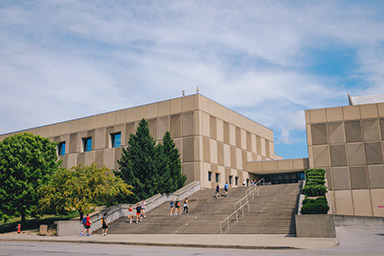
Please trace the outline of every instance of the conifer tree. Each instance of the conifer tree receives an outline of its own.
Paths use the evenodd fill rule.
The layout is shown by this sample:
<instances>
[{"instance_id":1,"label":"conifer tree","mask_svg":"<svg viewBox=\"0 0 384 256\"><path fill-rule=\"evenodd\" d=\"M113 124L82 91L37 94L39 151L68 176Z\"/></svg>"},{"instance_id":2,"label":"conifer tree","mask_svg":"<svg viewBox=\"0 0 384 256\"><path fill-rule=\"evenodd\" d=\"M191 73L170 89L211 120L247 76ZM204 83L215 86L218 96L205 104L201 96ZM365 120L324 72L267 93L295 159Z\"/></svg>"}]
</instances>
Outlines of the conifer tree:
<instances>
[{"instance_id":1,"label":"conifer tree","mask_svg":"<svg viewBox=\"0 0 384 256\"><path fill-rule=\"evenodd\" d=\"M159 164L160 164L159 168L162 174L160 178L161 182L161 188L159 189L160 193L171 193L182 187L185 184L186 176L182 174L181 170L181 166L179 150L177 149L169 131L167 131L163 137L163 143L159 144L160 158Z\"/></svg>"},{"instance_id":2,"label":"conifer tree","mask_svg":"<svg viewBox=\"0 0 384 256\"><path fill-rule=\"evenodd\" d=\"M151 136L149 131L148 122L143 118L139 123L135 134L131 134L129 140L127 148L123 148L123 153L121 159L118 161L120 172L116 172L126 183L132 185L133 189L133 194L128 196L128 202L133 203L152 196L158 192L159 175L158 168L158 151L155 146L155 141Z\"/></svg>"}]
</instances>

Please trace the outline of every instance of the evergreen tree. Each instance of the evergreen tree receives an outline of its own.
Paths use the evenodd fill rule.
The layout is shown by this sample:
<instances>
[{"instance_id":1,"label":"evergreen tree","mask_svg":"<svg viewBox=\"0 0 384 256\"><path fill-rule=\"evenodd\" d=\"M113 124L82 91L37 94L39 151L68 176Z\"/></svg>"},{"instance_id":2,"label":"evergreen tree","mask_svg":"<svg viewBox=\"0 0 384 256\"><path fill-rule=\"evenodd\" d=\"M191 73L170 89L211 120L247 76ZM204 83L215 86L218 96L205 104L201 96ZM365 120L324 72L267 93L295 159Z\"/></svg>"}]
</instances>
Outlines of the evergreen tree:
<instances>
[{"instance_id":1,"label":"evergreen tree","mask_svg":"<svg viewBox=\"0 0 384 256\"><path fill-rule=\"evenodd\" d=\"M134 203L146 198L148 198L158 193L159 175L158 169L159 153L155 146L155 141L151 136L149 131L148 122L143 118L139 123L135 134L131 134L128 143L128 147L123 149L123 153L121 158L118 162L120 171L115 173L122 178L128 184L132 185L133 189L133 194L128 196L127 200L131 203Z\"/></svg>"},{"instance_id":2,"label":"evergreen tree","mask_svg":"<svg viewBox=\"0 0 384 256\"><path fill-rule=\"evenodd\" d=\"M175 144L171 137L169 130L163 135L163 143L158 145L160 154L159 168L161 172L161 176L160 178L161 182L161 186L159 189L159 193L171 193L182 187L185 184L186 176L182 174L181 170L181 166L179 150L177 149Z\"/></svg>"}]
</instances>

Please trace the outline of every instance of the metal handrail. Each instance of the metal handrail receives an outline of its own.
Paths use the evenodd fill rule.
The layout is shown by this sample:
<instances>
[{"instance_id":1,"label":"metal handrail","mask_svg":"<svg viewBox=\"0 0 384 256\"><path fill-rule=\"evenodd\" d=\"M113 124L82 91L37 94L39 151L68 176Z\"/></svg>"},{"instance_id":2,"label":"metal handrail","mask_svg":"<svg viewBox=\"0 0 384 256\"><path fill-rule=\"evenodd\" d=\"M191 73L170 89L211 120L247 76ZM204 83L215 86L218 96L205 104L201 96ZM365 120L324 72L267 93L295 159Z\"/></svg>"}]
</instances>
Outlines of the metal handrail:
<instances>
[{"instance_id":1,"label":"metal handrail","mask_svg":"<svg viewBox=\"0 0 384 256\"><path fill-rule=\"evenodd\" d=\"M261 179L255 183L255 185L245 191L245 196L235 203L234 204L234 211L222 221L220 223L219 232L222 233L222 225L226 220L227 222L228 230L230 229L229 225L229 221L230 217L236 214L236 224L238 221L238 214L237 214L241 209L242 211L242 217L244 217L244 209L243 209L246 204L248 204L248 212L250 212L249 196L252 195L252 199L254 199L254 192L257 191L257 198L259 195L259 191L258 184L259 186L263 180L265 182L264 178L263 178ZM245 203L241 204L242 200L243 201L246 200ZM237 208L237 206L238 204L240 204L242 205Z\"/></svg>"},{"instance_id":2,"label":"metal handrail","mask_svg":"<svg viewBox=\"0 0 384 256\"><path fill-rule=\"evenodd\" d=\"M222 227L224 222L225 223L226 221L227 230L230 230L230 218L235 214L236 224L240 218L239 214L238 214L241 209L241 218L244 218L244 209L245 205L248 205L248 212L250 212L250 208L249 201L246 201L245 203L241 205L238 209L233 212L222 221L220 222L219 231L221 234L223 229Z\"/></svg>"},{"instance_id":3,"label":"metal handrail","mask_svg":"<svg viewBox=\"0 0 384 256\"><path fill-rule=\"evenodd\" d=\"M248 196L251 195L252 195L252 199L254 199L254 193L256 190L257 194L257 198L259 195L259 189L258 187L261 183L263 181L265 182L264 178L263 178L259 180L252 186L245 191L245 196L243 197L235 203L234 204L234 212L237 208L237 205L240 204L241 204L241 202L245 200L248 201Z\"/></svg>"}]
</instances>

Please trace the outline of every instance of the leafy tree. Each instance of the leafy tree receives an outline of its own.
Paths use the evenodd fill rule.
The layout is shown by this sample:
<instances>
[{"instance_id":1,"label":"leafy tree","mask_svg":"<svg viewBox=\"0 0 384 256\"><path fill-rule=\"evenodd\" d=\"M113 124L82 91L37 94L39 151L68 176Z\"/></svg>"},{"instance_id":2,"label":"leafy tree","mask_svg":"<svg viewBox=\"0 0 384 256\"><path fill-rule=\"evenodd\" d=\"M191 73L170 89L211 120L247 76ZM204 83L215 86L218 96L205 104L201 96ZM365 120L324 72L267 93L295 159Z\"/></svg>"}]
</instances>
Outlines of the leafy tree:
<instances>
[{"instance_id":1,"label":"leafy tree","mask_svg":"<svg viewBox=\"0 0 384 256\"><path fill-rule=\"evenodd\" d=\"M181 166L179 150L177 149L175 144L171 137L169 130L164 135L162 144L159 144L158 146L160 153L159 169L162 174L160 178L161 181L159 191L161 193L171 193L182 187L185 184L186 176L182 174L181 170Z\"/></svg>"},{"instance_id":2,"label":"leafy tree","mask_svg":"<svg viewBox=\"0 0 384 256\"><path fill-rule=\"evenodd\" d=\"M127 195L131 194L132 187L128 185L121 179L115 176L111 170L105 167L98 168L94 162L91 166L85 166L80 164L70 169L72 170L62 169L54 174L50 180L50 182L42 187L39 192L42 194L42 198L39 203L43 211L58 214L63 214L74 208L80 212L80 219L82 219L84 213L89 212L91 205L104 200L113 199L113 197L121 193Z\"/></svg>"},{"instance_id":3,"label":"leafy tree","mask_svg":"<svg viewBox=\"0 0 384 256\"><path fill-rule=\"evenodd\" d=\"M38 188L47 181L50 175L58 169L60 164L57 160L56 143L50 142L48 139L28 133L21 133L5 138L0 144L0 219L6 219L12 216L20 216L24 225L26 216L35 215L37 209L39 197Z\"/></svg>"},{"instance_id":4,"label":"leafy tree","mask_svg":"<svg viewBox=\"0 0 384 256\"><path fill-rule=\"evenodd\" d=\"M121 158L118 162L120 171L115 173L128 183L132 185L134 194L130 195L127 199L129 202L134 203L146 198L150 197L157 193L158 193L159 176L158 169L158 163L159 159L158 154L159 151L155 148L155 140L151 137L148 126L148 122L143 118L139 123L136 133L130 135L127 148L123 148L123 153Z\"/></svg>"}]
</instances>

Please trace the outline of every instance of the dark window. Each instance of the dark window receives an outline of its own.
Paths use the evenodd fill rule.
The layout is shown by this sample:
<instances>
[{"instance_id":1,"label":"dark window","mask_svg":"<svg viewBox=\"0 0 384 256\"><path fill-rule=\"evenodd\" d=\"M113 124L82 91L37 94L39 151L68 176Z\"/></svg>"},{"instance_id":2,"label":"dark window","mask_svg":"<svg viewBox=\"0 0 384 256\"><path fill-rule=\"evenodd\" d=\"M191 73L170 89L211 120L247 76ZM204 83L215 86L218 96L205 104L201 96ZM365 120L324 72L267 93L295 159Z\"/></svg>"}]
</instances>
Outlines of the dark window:
<instances>
[{"instance_id":1,"label":"dark window","mask_svg":"<svg viewBox=\"0 0 384 256\"><path fill-rule=\"evenodd\" d=\"M92 149L92 138L83 138L83 151L86 152L91 151Z\"/></svg>"},{"instance_id":2,"label":"dark window","mask_svg":"<svg viewBox=\"0 0 384 256\"><path fill-rule=\"evenodd\" d=\"M111 144L112 148L120 147L121 145L121 133L114 133L116 134L111 134Z\"/></svg>"},{"instance_id":3,"label":"dark window","mask_svg":"<svg viewBox=\"0 0 384 256\"><path fill-rule=\"evenodd\" d=\"M215 176L216 182L219 182L219 173L216 173Z\"/></svg>"},{"instance_id":4,"label":"dark window","mask_svg":"<svg viewBox=\"0 0 384 256\"><path fill-rule=\"evenodd\" d=\"M212 176L212 172L208 172L208 181L211 181L212 177L210 176Z\"/></svg>"},{"instance_id":5,"label":"dark window","mask_svg":"<svg viewBox=\"0 0 384 256\"><path fill-rule=\"evenodd\" d=\"M235 177L235 184L237 187L238 183L238 177Z\"/></svg>"},{"instance_id":6,"label":"dark window","mask_svg":"<svg viewBox=\"0 0 384 256\"><path fill-rule=\"evenodd\" d=\"M232 180L233 176L229 176L229 184L232 184Z\"/></svg>"},{"instance_id":7,"label":"dark window","mask_svg":"<svg viewBox=\"0 0 384 256\"><path fill-rule=\"evenodd\" d=\"M66 143L64 142L62 142L58 144L58 154L59 156L64 155L65 155L65 151Z\"/></svg>"}]
</instances>

